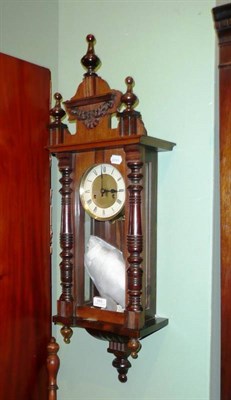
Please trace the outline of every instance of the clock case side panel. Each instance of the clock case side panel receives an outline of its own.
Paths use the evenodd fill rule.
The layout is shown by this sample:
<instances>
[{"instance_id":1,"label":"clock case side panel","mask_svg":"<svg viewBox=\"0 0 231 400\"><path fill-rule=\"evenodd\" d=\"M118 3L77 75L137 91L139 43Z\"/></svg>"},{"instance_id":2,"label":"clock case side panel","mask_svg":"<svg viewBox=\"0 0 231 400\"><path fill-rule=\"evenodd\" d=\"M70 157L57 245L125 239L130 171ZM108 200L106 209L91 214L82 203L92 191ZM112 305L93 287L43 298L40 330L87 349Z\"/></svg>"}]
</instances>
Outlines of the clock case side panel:
<instances>
[{"instance_id":1,"label":"clock case side panel","mask_svg":"<svg viewBox=\"0 0 231 400\"><path fill-rule=\"evenodd\" d=\"M161 318L156 316L157 298L156 299L157 279L157 196L158 174L158 155L159 151L165 151L172 150L173 144L169 142L163 142L159 149L155 138L149 137L145 137L145 141L142 140L140 145L131 146L127 146L127 161L139 161L143 164L141 169L142 179L139 183L142 185L141 198L141 227L143 246L141 255L142 259L141 263L142 273L142 283L141 298L142 310L139 312L132 312L128 311L127 324L128 328L132 331L137 338L142 338L160 329L168 324L168 318ZM132 322L134 323L129 323L129 317Z\"/></svg>"},{"instance_id":2,"label":"clock case side panel","mask_svg":"<svg viewBox=\"0 0 231 400\"><path fill-rule=\"evenodd\" d=\"M142 219L144 223L143 230L144 254L144 261L145 271L143 287L145 290L145 303L144 305L147 317L152 317L156 315L156 274L157 264L156 266L157 258L157 188L158 170L157 161L158 155L156 151L152 151L148 148L145 148L144 178L145 182L144 186L145 190L144 194L143 209L144 216Z\"/></svg>"}]
</instances>

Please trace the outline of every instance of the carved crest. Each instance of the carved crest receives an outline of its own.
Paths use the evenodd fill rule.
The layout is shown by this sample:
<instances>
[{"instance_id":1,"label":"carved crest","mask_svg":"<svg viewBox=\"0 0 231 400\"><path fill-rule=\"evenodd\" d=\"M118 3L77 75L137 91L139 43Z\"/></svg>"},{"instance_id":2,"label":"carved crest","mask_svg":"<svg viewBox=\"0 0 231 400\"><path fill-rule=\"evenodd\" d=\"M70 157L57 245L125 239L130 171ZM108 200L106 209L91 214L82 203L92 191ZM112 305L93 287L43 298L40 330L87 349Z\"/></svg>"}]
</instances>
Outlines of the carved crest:
<instances>
[{"instance_id":1,"label":"carved crest","mask_svg":"<svg viewBox=\"0 0 231 400\"><path fill-rule=\"evenodd\" d=\"M119 139L126 136L143 136L147 134L143 124L140 113L134 110L137 103L137 98L133 91L134 81L132 77L127 77L125 81L127 89L124 94L118 90L111 89L108 83L103 79L97 75L96 71L101 63L99 58L95 53L94 46L96 38L92 35L87 35L88 48L86 54L82 57L81 62L86 71L82 81L78 87L75 94L71 99L64 102L66 113L61 107L61 102L62 96L58 93L55 94L56 104L50 113L54 120L50 125L50 145L65 144L69 146L98 143L104 141ZM66 125L61 122L67 112L70 123L76 121L76 133L71 135ZM118 123L112 127L112 115L117 118Z\"/></svg>"},{"instance_id":2,"label":"carved crest","mask_svg":"<svg viewBox=\"0 0 231 400\"><path fill-rule=\"evenodd\" d=\"M116 95L115 93L109 93L108 95L100 96L98 100L103 100L97 103L97 98L92 99L95 102L91 104L91 100L90 98L86 99L88 101L88 105L82 105L83 101L76 101L73 105L73 103L67 101L65 102L66 108L69 114L79 121L82 121L88 129L95 128L99 123L101 118L107 114L109 110L114 108Z\"/></svg>"}]
</instances>

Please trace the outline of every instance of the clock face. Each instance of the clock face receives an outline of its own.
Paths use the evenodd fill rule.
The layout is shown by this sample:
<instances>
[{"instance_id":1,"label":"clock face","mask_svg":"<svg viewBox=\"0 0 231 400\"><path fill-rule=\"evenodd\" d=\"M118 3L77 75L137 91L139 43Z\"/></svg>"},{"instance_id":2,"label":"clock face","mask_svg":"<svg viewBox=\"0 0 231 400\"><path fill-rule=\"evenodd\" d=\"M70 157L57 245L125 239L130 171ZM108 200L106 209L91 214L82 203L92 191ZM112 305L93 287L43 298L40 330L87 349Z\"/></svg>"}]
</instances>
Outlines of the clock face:
<instances>
[{"instance_id":1,"label":"clock face","mask_svg":"<svg viewBox=\"0 0 231 400\"><path fill-rule=\"evenodd\" d=\"M97 164L88 169L84 174L81 180L80 187L80 196L81 202L84 208L89 215L98 220L110 220L117 216L123 209L125 202L125 183L123 177L117 168L110 164Z\"/></svg>"}]
</instances>

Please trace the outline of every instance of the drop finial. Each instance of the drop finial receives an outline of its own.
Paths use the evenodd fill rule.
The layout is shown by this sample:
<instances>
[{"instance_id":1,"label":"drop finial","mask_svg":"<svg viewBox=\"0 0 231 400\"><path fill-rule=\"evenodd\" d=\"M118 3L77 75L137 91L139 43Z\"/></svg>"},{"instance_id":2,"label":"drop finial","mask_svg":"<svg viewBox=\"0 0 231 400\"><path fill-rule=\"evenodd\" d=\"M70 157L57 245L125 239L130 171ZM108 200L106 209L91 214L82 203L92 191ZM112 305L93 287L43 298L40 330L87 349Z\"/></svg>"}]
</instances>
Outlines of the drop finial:
<instances>
[{"instance_id":1,"label":"drop finial","mask_svg":"<svg viewBox=\"0 0 231 400\"><path fill-rule=\"evenodd\" d=\"M100 62L100 61L99 57L95 54L94 45L96 41L94 35L90 34L86 36L86 38L88 45L87 53L82 57L81 62L83 66L87 69L87 74L86 72L85 76L96 75L95 71L98 66L99 66Z\"/></svg>"},{"instance_id":2,"label":"drop finial","mask_svg":"<svg viewBox=\"0 0 231 400\"><path fill-rule=\"evenodd\" d=\"M125 94L121 97L121 102L125 104L126 106L126 111L132 111L138 99L136 95L133 92L134 81L132 77L131 78L130 76L125 79L125 82L127 86L127 90Z\"/></svg>"}]
</instances>

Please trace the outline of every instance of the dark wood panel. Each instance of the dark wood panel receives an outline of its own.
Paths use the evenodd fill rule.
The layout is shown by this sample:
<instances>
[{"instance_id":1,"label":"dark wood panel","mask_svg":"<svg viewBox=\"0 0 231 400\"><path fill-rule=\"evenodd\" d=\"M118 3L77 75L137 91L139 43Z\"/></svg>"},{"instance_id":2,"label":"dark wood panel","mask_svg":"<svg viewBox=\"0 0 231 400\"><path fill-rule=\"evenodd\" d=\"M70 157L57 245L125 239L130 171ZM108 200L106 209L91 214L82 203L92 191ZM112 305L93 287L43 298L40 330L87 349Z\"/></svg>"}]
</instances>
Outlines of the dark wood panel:
<instances>
[{"instance_id":1,"label":"dark wood panel","mask_svg":"<svg viewBox=\"0 0 231 400\"><path fill-rule=\"evenodd\" d=\"M227 5L215 8L213 12L215 23L215 27L217 31L219 40L219 94L220 102L219 106L220 120L220 193L221 215L221 400L231 400L231 365L230 361L231 357L231 261L231 169L231 27L230 23L231 11L231 3Z\"/></svg>"},{"instance_id":2,"label":"dark wood panel","mask_svg":"<svg viewBox=\"0 0 231 400\"><path fill-rule=\"evenodd\" d=\"M1 320L0 341L1 364L0 371L0 398L12 400L30 400L46 399L47 383L45 362L46 358L46 349L50 336L50 266L49 243L49 191L50 185L49 156L45 148L47 141L47 134L50 82L50 72L46 69L0 53L0 164L1 168L0 181L1 185L0 200L0 316Z\"/></svg>"},{"instance_id":3,"label":"dark wood panel","mask_svg":"<svg viewBox=\"0 0 231 400\"><path fill-rule=\"evenodd\" d=\"M220 150L221 198L221 263L222 267L221 274L221 281L222 289L221 298L222 302L221 311L221 318L222 322L221 329L221 339L222 347L221 358L222 400L228 400L231 396L231 382L230 378L231 374L231 367L230 363L231 351L231 343L230 339L231 335L231 208L230 204L231 192L231 136L230 132L231 126L231 98L230 94L231 88L231 68L221 71L220 82L222 93L220 101L220 121L221 125L220 134Z\"/></svg>"}]
</instances>

